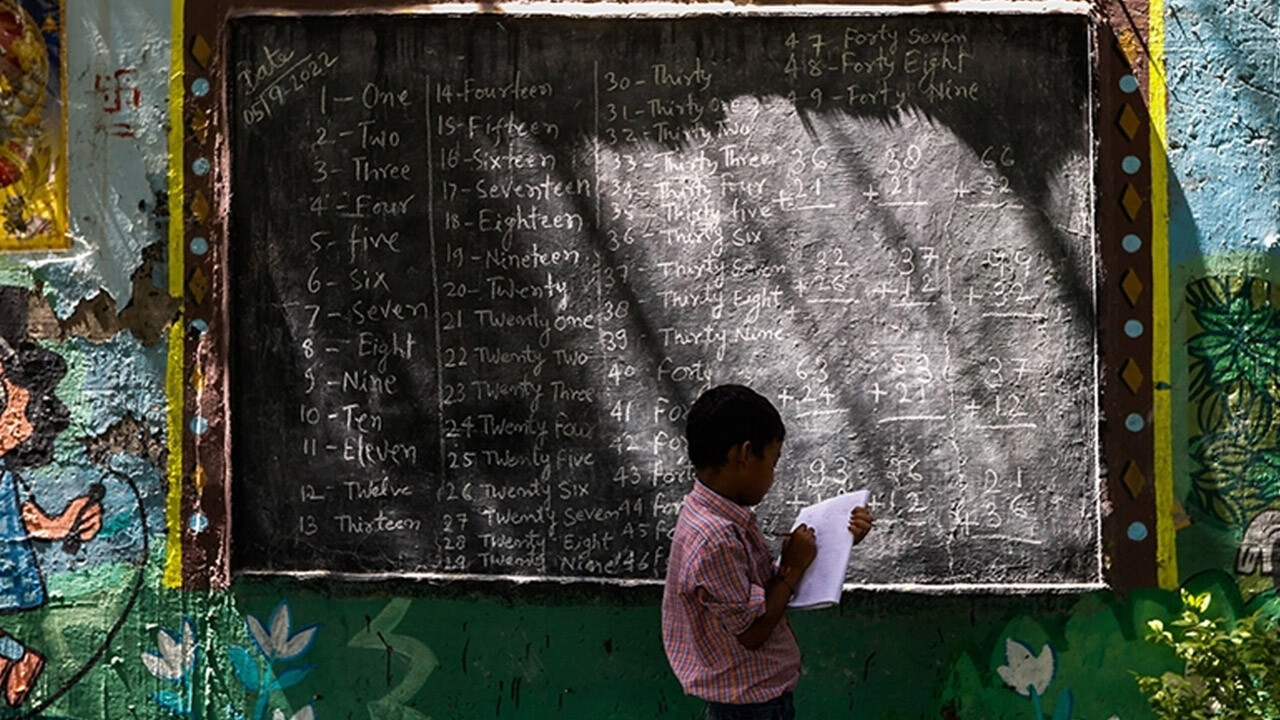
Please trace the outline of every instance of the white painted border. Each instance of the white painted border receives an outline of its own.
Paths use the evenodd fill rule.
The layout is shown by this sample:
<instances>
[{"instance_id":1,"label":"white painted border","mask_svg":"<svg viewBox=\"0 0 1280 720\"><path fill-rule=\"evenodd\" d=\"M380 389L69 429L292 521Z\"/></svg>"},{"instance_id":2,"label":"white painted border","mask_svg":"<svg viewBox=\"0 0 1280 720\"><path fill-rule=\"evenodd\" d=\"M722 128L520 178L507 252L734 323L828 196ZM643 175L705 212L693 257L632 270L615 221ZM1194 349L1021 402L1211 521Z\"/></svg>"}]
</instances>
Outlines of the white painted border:
<instances>
[{"instance_id":1,"label":"white painted border","mask_svg":"<svg viewBox=\"0 0 1280 720\"><path fill-rule=\"evenodd\" d=\"M944 2L897 5L802 4L794 5L744 5L731 2L637 2L633 3L603 2L598 3L537 1L482 4L473 3L408 4L394 8L371 8L328 10L305 10L256 8L233 11L233 17L256 15L328 15L339 16L362 15L486 15L639 18L668 18L698 16L748 16L827 17L888 16L938 14L1007 14L1028 15L1047 14L1090 15L1093 6L1086 0L953 0Z\"/></svg>"},{"instance_id":2,"label":"white painted border","mask_svg":"<svg viewBox=\"0 0 1280 720\"><path fill-rule=\"evenodd\" d=\"M607 585L620 587L663 586L666 581L659 579L611 578L567 576L536 576L405 572L357 573L322 571L241 570L236 572L235 576L272 578L285 577L301 580L332 580L344 582L431 582L454 583L460 581L489 585L496 583L523 585L537 584L557 587L571 585ZM893 592L936 595L953 594L984 594L1003 595L1036 593L1060 595L1106 590L1110 587L1104 583L1070 583L1066 584L1034 583L984 584L978 583L928 584L898 583L876 584L861 584L845 583L841 590L871 593L888 593Z\"/></svg>"},{"instance_id":3,"label":"white painted border","mask_svg":"<svg viewBox=\"0 0 1280 720\"><path fill-rule=\"evenodd\" d=\"M331 11L289 11L257 8L233 13L233 17L272 15L342 16L367 15L508 15L520 17L549 16L600 18L657 18L713 15L740 16L821 17L916 15L945 13L1034 15L1038 14L1089 15L1093 9L1089 2L1077 0L958 0L951 2L911 5L803 5L745 6L727 2L641 2L633 3L527 2L487 5L456 3L399 7L394 9L358 9ZM656 579L403 572L365 573L244 569L233 571L234 576L326 580L345 582L474 582L482 584L607 585L622 587L663 586L664 580ZM927 584L903 583L871 584L844 584L841 590L874 593L1005 595L1036 593L1057 595L1084 593L1111 589L1105 581L1060 584L1042 583L981 584L977 583ZM1100 442L1101 392L1099 369L1100 351L1096 331L1093 338L1094 352L1095 413L1100 419L1094 425L1095 474L1101 484L1102 454ZM1097 515L1096 574L1105 579L1105 557L1103 537L1103 494L1100 484L1094 493ZM1096 183L1090 183L1090 197L1094 213L1090 214L1091 267L1098 268ZM1086 96L1090 102L1097 103L1095 82L1091 72ZM1089 137L1094 138L1096 111L1089 113ZM1092 302L1096 319L1097 274L1093 275ZM1087 57L1095 60L1096 46L1090 33ZM1090 150L1095 168L1097 161L1096 140Z\"/></svg>"}]
</instances>

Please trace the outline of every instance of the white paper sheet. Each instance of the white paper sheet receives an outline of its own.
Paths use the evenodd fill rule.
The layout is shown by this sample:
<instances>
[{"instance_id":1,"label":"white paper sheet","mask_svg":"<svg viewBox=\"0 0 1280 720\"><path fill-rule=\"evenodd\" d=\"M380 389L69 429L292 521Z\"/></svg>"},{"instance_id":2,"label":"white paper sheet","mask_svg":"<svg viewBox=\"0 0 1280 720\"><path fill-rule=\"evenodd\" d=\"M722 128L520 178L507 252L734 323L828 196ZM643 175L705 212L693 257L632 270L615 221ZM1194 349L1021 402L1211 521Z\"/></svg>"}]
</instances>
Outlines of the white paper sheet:
<instances>
[{"instance_id":1,"label":"white paper sheet","mask_svg":"<svg viewBox=\"0 0 1280 720\"><path fill-rule=\"evenodd\" d=\"M817 546L817 555L795 588L795 593L788 604L788 608L813 609L828 607L839 603L854 537L848 530L849 518L854 508L867 505L869 494L866 489L840 495L804 508L800 511L792 528L804 524L814 529Z\"/></svg>"}]
</instances>

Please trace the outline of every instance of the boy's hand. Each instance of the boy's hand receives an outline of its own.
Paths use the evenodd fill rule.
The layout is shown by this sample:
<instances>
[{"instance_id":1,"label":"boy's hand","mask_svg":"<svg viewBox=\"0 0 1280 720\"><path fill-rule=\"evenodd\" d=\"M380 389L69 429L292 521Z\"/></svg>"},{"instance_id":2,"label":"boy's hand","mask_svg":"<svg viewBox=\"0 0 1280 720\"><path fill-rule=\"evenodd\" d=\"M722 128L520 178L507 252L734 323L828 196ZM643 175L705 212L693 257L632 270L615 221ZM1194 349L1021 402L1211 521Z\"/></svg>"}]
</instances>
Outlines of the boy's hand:
<instances>
[{"instance_id":1,"label":"boy's hand","mask_svg":"<svg viewBox=\"0 0 1280 720\"><path fill-rule=\"evenodd\" d=\"M812 562L817 553L816 536L814 530L805 524L800 524L792 530L783 544L781 556L781 565L796 570L802 574Z\"/></svg>"},{"instance_id":2,"label":"boy's hand","mask_svg":"<svg viewBox=\"0 0 1280 720\"><path fill-rule=\"evenodd\" d=\"M848 527L849 532L853 535L855 544L859 543L867 534L870 530L873 524L874 520L869 511L865 506L855 507L850 516Z\"/></svg>"}]
</instances>

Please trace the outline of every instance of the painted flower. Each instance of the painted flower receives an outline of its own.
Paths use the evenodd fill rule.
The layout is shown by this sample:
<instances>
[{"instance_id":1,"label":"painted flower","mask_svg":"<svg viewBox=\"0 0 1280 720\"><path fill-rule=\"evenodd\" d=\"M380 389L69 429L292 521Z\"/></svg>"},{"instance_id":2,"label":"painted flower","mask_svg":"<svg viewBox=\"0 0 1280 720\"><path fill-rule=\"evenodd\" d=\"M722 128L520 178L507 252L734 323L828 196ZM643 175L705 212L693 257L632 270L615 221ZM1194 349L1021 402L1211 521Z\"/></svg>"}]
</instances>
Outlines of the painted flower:
<instances>
[{"instance_id":1,"label":"painted flower","mask_svg":"<svg viewBox=\"0 0 1280 720\"><path fill-rule=\"evenodd\" d=\"M184 619L180 640L176 632L161 627L157 632L156 637L158 652L146 651L141 652L142 662L153 676L164 680L177 681L184 677L194 666L196 654L196 643L194 629L189 619Z\"/></svg>"},{"instance_id":2,"label":"painted flower","mask_svg":"<svg viewBox=\"0 0 1280 720\"><path fill-rule=\"evenodd\" d=\"M1033 689L1037 696L1043 696L1055 673L1056 659L1051 645L1045 644L1039 654L1035 655L1027 644L1009 637L1006 642L1006 664L997 669L998 675L1011 687L1023 696L1030 696Z\"/></svg>"},{"instance_id":3,"label":"painted flower","mask_svg":"<svg viewBox=\"0 0 1280 720\"><path fill-rule=\"evenodd\" d=\"M278 708L274 710L272 720L315 720L315 715L313 706L308 704L295 713L292 717L286 718L284 711Z\"/></svg>"},{"instance_id":4,"label":"painted flower","mask_svg":"<svg viewBox=\"0 0 1280 720\"><path fill-rule=\"evenodd\" d=\"M311 625L302 629L295 634L291 634L291 618L287 601L281 601L274 610L269 620L269 631L258 618L252 615L245 616L248 630L258 648L264 656L271 660L287 661L297 658L307 651L314 639L318 625Z\"/></svg>"}]
</instances>

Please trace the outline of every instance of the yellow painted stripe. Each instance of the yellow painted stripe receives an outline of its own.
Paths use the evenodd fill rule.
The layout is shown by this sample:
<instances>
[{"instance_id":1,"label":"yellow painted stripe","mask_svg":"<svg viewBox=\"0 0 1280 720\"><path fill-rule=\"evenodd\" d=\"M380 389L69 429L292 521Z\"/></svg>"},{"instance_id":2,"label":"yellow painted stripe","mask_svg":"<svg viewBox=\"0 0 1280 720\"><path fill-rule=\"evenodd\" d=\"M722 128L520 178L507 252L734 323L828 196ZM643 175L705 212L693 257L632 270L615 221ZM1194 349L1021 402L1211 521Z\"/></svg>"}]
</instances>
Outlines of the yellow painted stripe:
<instances>
[{"instance_id":1,"label":"yellow painted stripe","mask_svg":"<svg viewBox=\"0 0 1280 720\"><path fill-rule=\"evenodd\" d=\"M181 540L182 518L181 508L182 486L182 445L184 394L183 362L184 342L183 322L180 318L170 327L169 338L170 346L166 379L166 391L169 401L168 426L168 493L166 499L166 517L167 529L164 586L172 588L182 587L182 553Z\"/></svg>"},{"instance_id":2,"label":"yellow painted stripe","mask_svg":"<svg viewBox=\"0 0 1280 720\"><path fill-rule=\"evenodd\" d=\"M68 249L71 245L69 217L69 144L70 140L69 117L71 106L69 100L69 75L66 1L62 0L59 4L58 14L59 26L59 56L61 60L59 69L61 94L61 137L57 147L58 157L57 169L55 173L56 195L54 206L55 230L61 239L60 249Z\"/></svg>"},{"instance_id":3,"label":"yellow painted stripe","mask_svg":"<svg viewBox=\"0 0 1280 720\"><path fill-rule=\"evenodd\" d=\"M184 0L171 0L171 64L169 80L168 189L169 229L168 261L169 294L179 300L180 311L177 320L170 326L166 378L166 392L168 400L168 494L166 500L167 541L163 583L168 588L182 587L182 515L181 511L185 393L184 389L185 323L184 303L185 251L183 203L184 194L183 103L185 90L184 75Z\"/></svg>"},{"instance_id":4,"label":"yellow painted stripe","mask_svg":"<svg viewBox=\"0 0 1280 720\"><path fill-rule=\"evenodd\" d=\"M1148 68L1152 194L1153 334L1152 338L1154 397L1154 454L1158 582L1161 588L1172 589L1178 586L1176 539L1172 516L1174 500L1173 491L1171 357L1168 170L1166 152L1167 111L1165 55L1164 0L1149 0L1150 64Z\"/></svg>"}]
</instances>

